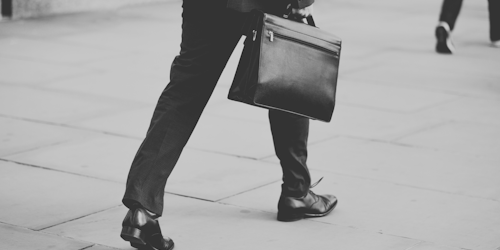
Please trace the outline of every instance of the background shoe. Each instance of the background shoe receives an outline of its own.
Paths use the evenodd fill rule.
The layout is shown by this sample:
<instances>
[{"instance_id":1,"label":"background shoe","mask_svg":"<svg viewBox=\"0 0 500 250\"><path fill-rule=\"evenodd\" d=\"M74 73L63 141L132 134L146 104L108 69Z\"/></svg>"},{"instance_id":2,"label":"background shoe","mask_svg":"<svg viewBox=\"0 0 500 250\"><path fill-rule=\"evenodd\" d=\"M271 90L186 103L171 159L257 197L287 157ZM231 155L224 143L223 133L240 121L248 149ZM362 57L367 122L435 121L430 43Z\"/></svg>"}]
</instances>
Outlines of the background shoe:
<instances>
[{"instance_id":1,"label":"background shoe","mask_svg":"<svg viewBox=\"0 0 500 250\"><path fill-rule=\"evenodd\" d=\"M122 223L122 231L120 235L125 241L129 241L132 246L139 249L156 250L170 250L174 248L174 242L169 238L164 238L160 230L159 222L152 217L144 208L136 208L128 211Z\"/></svg>"},{"instance_id":2,"label":"background shoe","mask_svg":"<svg viewBox=\"0 0 500 250\"><path fill-rule=\"evenodd\" d=\"M449 25L445 22L440 22L436 29L435 33L437 40L436 50L438 53L447 54L452 54L454 51L454 47L452 41L451 43L450 35L451 31Z\"/></svg>"},{"instance_id":3,"label":"background shoe","mask_svg":"<svg viewBox=\"0 0 500 250\"><path fill-rule=\"evenodd\" d=\"M328 215L336 207L337 203L337 198L332 195L317 195L313 192L310 189L304 197L298 198L281 196L278 205L278 214L277 219L280 221L288 222L300 220L304 218L317 217L322 217ZM319 181L310 187L313 188Z\"/></svg>"},{"instance_id":4,"label":"background shoe","mask_svg":"<svg viewBox=\"0 0 500 250\"><path fill-rule=\"evenodd\" d=\"M496 48L500 48L500 40L496 41L492 41L491 46Z\"/></svg>"}]
</instances>

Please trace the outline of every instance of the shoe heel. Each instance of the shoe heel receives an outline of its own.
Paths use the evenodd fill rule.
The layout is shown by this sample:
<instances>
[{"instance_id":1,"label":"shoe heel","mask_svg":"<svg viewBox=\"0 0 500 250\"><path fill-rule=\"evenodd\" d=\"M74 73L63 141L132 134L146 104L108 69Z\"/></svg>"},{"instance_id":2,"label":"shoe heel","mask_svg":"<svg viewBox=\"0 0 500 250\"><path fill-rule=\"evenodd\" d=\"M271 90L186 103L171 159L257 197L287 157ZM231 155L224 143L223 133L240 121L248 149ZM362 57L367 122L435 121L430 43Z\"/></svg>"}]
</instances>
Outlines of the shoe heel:
<instances>
[{"instance_id":1,"label":"shoe heel","mask_svg":"<svg viewBox=\"0 0 500 250\"><path fill-rule=\"evenodd\" d=\"M445 28L441 27L438 27L435 32L436 37L440 43L445 43L447 38L448 38L448 34Z\"/></svg>"},{"instance_id":2,"label":"shoe heel","mask_svg":"<svg viewBox=\"0 0 500 250\"><path fill-rule=\"evenodd\" d=\"M278 212L277 220L279 221L286 222L291 222L300 220L304 218L305 217L305 213L301 212Z\"/></svg>"},{"instance_id":3,"label":"shoe heel","mask_svg":"<svg viewBox=\"0 0 500 250\"><path fill-rule=\"evenodd\" d=\"M131 227L125 227L125 225L122 229L120 236L123 239L130 242L132 246L138 248L142 246L146 245L145 236L140 229L135 228Z\"/></svg>"},{"instance_id":4,"label":"shoe heel","mask_svg":"<svg viewBox=\"0 0 500 250\"><path fill-rule=\"evenodd\" d=\"M130 245L135 248L138 249L144 248L146 245L136 243L130 242Z\"/></svg>"}]
</instances>

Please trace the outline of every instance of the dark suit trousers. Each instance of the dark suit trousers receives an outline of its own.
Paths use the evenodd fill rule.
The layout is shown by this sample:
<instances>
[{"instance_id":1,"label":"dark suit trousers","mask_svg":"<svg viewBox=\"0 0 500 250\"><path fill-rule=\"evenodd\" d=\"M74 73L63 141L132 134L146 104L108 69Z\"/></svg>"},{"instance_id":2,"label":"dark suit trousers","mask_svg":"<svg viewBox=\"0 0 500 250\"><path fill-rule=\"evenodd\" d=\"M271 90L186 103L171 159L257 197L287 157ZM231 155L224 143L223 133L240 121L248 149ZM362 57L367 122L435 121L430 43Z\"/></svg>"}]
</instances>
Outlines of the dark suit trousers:
<instances>
[{"instance_id":1,"label":"dark suit trousers","mask_svg":"<svg viewBox=\"0 0 500 250\"><path fill-rule=\"evenodd\" d=\"M211 4L200 5L203 1L189 1L185 0L183 6L182 40L180 53L174 60L171 67L171 77L170 82L161 94L154 112L147 134L132 163L128 177L123 202L128 208L139 205L159 215L162 215L164 190L168 178L177 162L203 111L229 58L242 35L244 24L248 14L236 12L225 8L225 1L204 1ZM269 111L270 125L276 153L282 166L283 174L282 195L300 197L307 193L311 181L308 169L306 165L307 151L307 141L309 129L309 119L277 111Z\"/></svg>"},{"instance_id":2,"label":"dark suit trousers","mask_svg":"<svg viewBox=\"0 0 500 250\"><path fill-rule=\"evenodd\" d=\"M445 22L449 24L451 30L453 30L463 2L463 0L444 0L441 10L440 16L439 20ZM488 0L488 4L490 27L490 41L496 41L500 40L500 0Z\"/></svg>"}]
</instances>

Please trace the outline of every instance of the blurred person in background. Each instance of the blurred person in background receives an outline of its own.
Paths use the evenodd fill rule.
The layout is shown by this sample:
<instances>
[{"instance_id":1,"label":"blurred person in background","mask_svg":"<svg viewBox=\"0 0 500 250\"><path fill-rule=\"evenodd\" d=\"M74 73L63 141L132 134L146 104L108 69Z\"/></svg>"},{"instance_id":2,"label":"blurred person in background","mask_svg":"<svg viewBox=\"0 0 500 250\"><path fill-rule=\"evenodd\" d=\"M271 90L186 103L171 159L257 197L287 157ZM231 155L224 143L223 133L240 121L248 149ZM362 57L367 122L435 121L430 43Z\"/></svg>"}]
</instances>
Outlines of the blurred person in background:
<instances>
[{"instance_id":1,"label":"blurred person in background","mask_svg":"<svg viewBox=\"0 0 500 250\"><path fill-rule=\"evenodd\" d=\"M170 73L170 82L161 94L156 107L147 133L131 165L122 202L129 209L122 224L121 237L134 247L142 249L171 250L175 243L169 238L163 236L157 219L162 215L164 190L167 181L198 121L208 101L225 66L244 32L244 27L252 9L260 9L273 14L284 14L286 10L292 10L292 15L303 18L311 15L313 0L183 0L181 53L173 61ZM306 164L307 154L307 141L309 130L309 119L275 110L271 110L268 115L276 154L280 160L283 173L282 191L278 203L278 221L294 221L309 217L320 217L329 214L338 203L334 195L317 195L310 190L315 184L311 185L311 178Z\"/></svg>"},{"instance_id":2,"label":"blurred person in background","mask_svg":"<svg viewBox=\"0 0 500 250\"><path fill-rule=\"evenodd\" d=\"M452 54L454 51L454 46L451 40L450 35L453 30L458 16L462 6L463 0L444 0L442 6L438 25L436 28L435 32L437 40L436 51L443 54ZM488 0L489 17L490 29L490 35L491 45L494 47L500 48L500 0Z\"/></svg>"}]
</instances>

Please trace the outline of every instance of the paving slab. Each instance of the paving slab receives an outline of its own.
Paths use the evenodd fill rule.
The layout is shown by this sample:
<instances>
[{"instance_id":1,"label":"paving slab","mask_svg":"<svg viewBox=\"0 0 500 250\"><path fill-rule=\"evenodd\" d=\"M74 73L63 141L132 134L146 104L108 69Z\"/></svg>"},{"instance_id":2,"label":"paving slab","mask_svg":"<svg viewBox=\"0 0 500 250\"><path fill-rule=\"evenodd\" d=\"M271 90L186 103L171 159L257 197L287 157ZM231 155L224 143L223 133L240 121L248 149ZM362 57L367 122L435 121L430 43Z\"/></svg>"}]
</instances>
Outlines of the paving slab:
<instances>
[{"instance_id":1,"label":"paving slab","mask_svg":"<svg viewBox=\"0 0 500 250\"><path fill-rule=\"evenodd\" d=\"M242 193L271 183L280 181L282 177L282 170L279 164L269 163L248 159L194 150L186 149L183 153L177 165L167 183L165 190L168 192L201 199L215 201Z\"/></svg>"},{"instance_id":2,"label":"paving slab","mask_svg":"<svg viewBox=\"0 0 500 250\"><path fill-rule=\"evenodd\" d=\"M94 213L120 204L120 198L123 192L123 185L80 176L6 162L0 160L0 179L3 187L0 191L1 202L0 208L3 212L0 216L0 222L32 229L38 230Z\"/></svg>"},{"instance_id":3,"label":"paving slab","mask_svg":"<svg viewBox=\"0 0 500 250\"><path fill-rule=\"evenodd\" d=\"M330 123L312 121L310 128L310 138L318 138L326 139L331 137L340 135L380 140L389 140L417 132L423 129L435 126L449 121L449 119L441 116L427 117L424 119L418 116L408 113L400 113L390 112L383 110L350 105L339 102L336 106ZM311 139L310 144L316 141Z\"/></svg>"},{"instance_id":4,"label":"paving slab","mask_svg":"<svg viewBox=\"0 0 500 250\"><path fill-rule=\"evenodd\" d=\"M62 224L46 229L42 230L42 232L57 235L61 237L66 237L80 240L88 242L92 242L104 247L109 247L121 249L135 249L120 238L121 227L122 229L121 223L127 211L126 207L122 206L118 206L83 218ZM162 231L168 232L167 230L162 228Z\"/></svg>"},{"instance_id":5,"label":"paving slab","mask_svg":"<svg viewBox=\"0 0 500 250\"><path fill-rule=\"evenodd\" d=\"M73 34L58 38L62 41L69 42L73 44L77 44L82 46L95 47L104 49L108 48L117 51L124 51L128 53L137 52L155 53L160 48L166 46L166 43L169 38L180 37L180 34L170 34L166 32L160 34L164 34L162 38L154 37L156 39L152 39L148 36L139 36L141 35L132 36L129 34L124 34L112 32L108 30L104 30L100 31L96 31L80 34ZM180 44L180 39L179 42L175 43L176 45ZM179 51L178 46L175 50ZM162 30L166 27L162 26Z\"/></svg>"},{"instance_id":6,"label":"paving slab","mask_svg":"<svg viewBox=\"0 0 500 250\"><path fill-rule=\"evenodd\" d=\"M67 64L75 64L82 63L109 57L119 54L118 52L95 48L91 48L84 46L78 46L61 43L55 41L51 41L36 39L30 39L19 37L12 37L14 38L0 40L0 55L28 60L43 61L43 62Z\"/></svg>"},{"instance_id":7,"label":"paving slab","mask_svg":"<svg viewBox=\"0 0 500 250\"><path fill-rule=\"evenodd\" d=\"M281 168L277 163L268 163L225 155L190 149L185 149L166 187L167 192L208 200L218 200L280 180L282 175ZM5 158L12 161L46 167L52 169L58 170L120 183L125 183L132 160L141 142L140 140L101 135L43 148ZM114 199L119 200L122 194Z\"/></svg>"},{"instance_id":8,"label":"paving slab","mask_svg":"<svg viewBox=\"0 0 500 250\"><path fill-rule=\"evenodd\" d=\"M214 90L212 94L205 110L209 110L211 106L222 106L231 105L228 103L235 104L235 102L228 99L228 95L230 87L229 81L225 87L224 84L218 84ZM206 112L204 111L203 115Z\"/></svg>"},{"instance_id":9,"label":"paving slab","mask_svg":"<svg viewBox=\"0 0 500 250\"><path fill-rule=\"evenodd\" d=\"M1 56L0 59L0 83L39 85L42 85L48 83L53 80L74 76L90 72L92 70L63 64L53 64L40 61Z\"/></svg>"},{"instance_id":10,"label":"paving slab","mask_svg":"<svg viewBox=\"0 0 500 250\"><path fill-rule=\"evenodd\" d=\"M325 179L314 189L318 193L333 193L340 199L336 209L328 216L312 220L323 223L364 230L429 242L442 245L467 249L494 249L500 246L500 240L497 236L500 232L500 217L497 211L500 209L500 202L478 198L433 191L425 189L404 186L396 184L334 174L318 171L312 171L313 180L323 175ZM221 201L232 205L270 212L277 211L275 206L279 193L280 187L279 183L274 183L267 186L244 193Z\"/></svg>"},{"instance_id":11,"label":"paving slab","mask_svg":"<svg viewBox=\"0 0 500 250\"><path fill-rule=\"evenodd\" d=\"M500 117L496 114L500 114L500 100L496 99L477 98L469 97L463 97L429 109L423 110L417 115L421 115L424 117L447 117L454 121L465 122L474 122L493 125L500 125Z\"/></svg>"},{"instance_id":12,"label":"paving slab","mask_svg":"<svg viewBox=\"0 0 500 250\"><path fill-rule=\"evenodd\" d=\"M259 158L275 154L274 150L270 128L268 123L250 122L232 118L219 117L208 114L204 114L200 120L187 145L189 147L209 151L251 158Z\"/></svg>"},{"instance_id":13,"label":"paving slab","mask_svg":"<svg viewBox=\"0 0 500 250\"><path fill-rule=\"evenodd\" d=\"M439 245L432 243L426 242L422 242L408 249L409 250L463 250L463 248L452 247L448 246Z\"/></svg>"},{"instance_id":14,"label":"paving slab","mask_svg":"<svg viewBox=\"0 0 500 250\"><path fill-rule=\"evenodd\" d=\"M137 5L132 8L124 8L119 11L124 14L135 16L138 15L149 17L155 19L169 20L173 17L170 15L165 15L165 10L175 9L171 11L175 13L178 10L173 8L181 8L182 1L172 0L164 0L163 3Z\"/></svg>"},{"instance_id":15,"label":"paving slab","mask_svg":"<svg viewBox=\"0 0 500 250\"><path fill-rule=\"evenodd\" d=\"M43 38L41 39L53 38L63 34L67 34L78 33L78 32L73 25L71 25L67 22L52 21L49 25L45 25L42 30L40 27L40 21L34 22L29 19L20 19L16 20L10 20L6 26L7 21L2 23L2 33L0 33L0 38L22 37L31 38ZM45 19L44 23L50 22L51 19ZM73 18L77 15L73 15L72 19Z\"/></svg>"},{"instance_id":16,"label":"paving slab","mask_svg":"<svg viewBox=\"0 0 500 250\"><path fill-rule=\"evenodd\" d=\"M194 148L256 158L260 158L275 155L266 111L255 107L244 107L246 104L230 104L228 100L206 108L207 112L202 117L187 145ZM366 138L388 140L401 137L431 127L450 121L440 116L428 117L424 119L416 116L384 110L357 106L342 103L338 103L333 114L332 121L328 123L317 121L311 121L309 143L312 144L335 136L344 135ZM198 138L197 134L203 134Z\"/></svg>"},{"instance_id":17,"label":"paving slab","mask_svg":"<svg viewBox=\"0 0 500 250\"><path fill-rule=\"evenodd\" d=\"M124 72L135 74L139 74L158 77L164 80L165 87L169 81L170 67L173 59L178 53L178 51L174 51L170 49L167 51L159 51L155 53L135 52L129 52L122 55L82 64L82 67L98 70L101 72L118 73L124 74ZM145 81L139 81L142 83L149 84ZM148 65L148 67L143 67L144 65ZM156 94L159 96L160 93Z\"/></svg>"},{"instance_id":18,"label":"paving slab","mask_svg":"<svg viewBox=\"0 0 500 250\"><path fill-rule=\"evenodd\" d=\"M166 199L168 202L166 207L165 216L160 219L163 233L173 239L176 245L175 249L256 249L307 249L311 248L318 249L333 248L364 249L368 248L381 249L407 249L419 242L415 240L359 230L353 228L309 221L302 221L294 223L284 223L276 221L274 213L261 212L251 209L167 195ZM56 226L45 231L59 235L92 242L122 249L130 249L126 242L122 241L118 236L121 229L121 221L126 212L126 208L118 207L91 216Z\"/></svg>"},{"instance_id":19,"label":"paving slab","mask_svg":"<svg viewBox=\"0 0 500 250\"><path fill-rule=\"evenodd\" d=\"M240 39L227 63L226 67L224 69L218 82L218 87L223 86L229 88L231 85L234 79L238 64L243 51L245 36L242 36Z\"/></svg>"},{"instance_id":20,"label":"paving slab","mask_svg":"<svg viewBox=\"0 0 500 250\"><path fill-rule=\"evenodd\" d=\"M0 223L0 249L23 250L31 250L35 249L40 250L78 250L86 248L93 245L93 243L76 240L57 236L43 232L35 231L11 225Z\"/></svg>"},{"instance_id":21,"label":"paving slab","mask_svg":"<svg viewBox=\"0 0 500 250\"><path fill-rule=\"evenodd\" d=\"M442 93L424 89L404 88L392 86L372 84L356 80L347 79L338 86L337 99L337 103L332 122L325 124L319 124L332 127L335 126L344 119L337 116L352 112L351 107L355 107L359 110L366 110L367 115L357 115L357 117L363 118L370 114L373 110L386 112L388 117L392 115L389 113L408 113L417 112L438 106L464 97L462 97L451 94ZM209 103L205 112L206 113L233 118L262 122L268 122L267 110L260 108L228 100L227 95L228 90L223 88L217 88L217 101ZM396 122L397 118L388 122ZM318 121L313 121L310 123L318 123ZM331 129L334 131L340 131L337 129ZM347 107L348 111L342 110Z\"/></svg>"},{"instance_id":22,"label":"paving slab","mask_svg":"<svg viewBox=\"0 0 500 250\"><path fill-rule=\"evenodd\" d=\"M227 95L230 89L222 88L216 88L214 94L206 108L203 114L209 114L214 116L221 117L236 119L249 122L254 122L264 124L269 124L268 110L266 109L227 99Z\"/></svg>"},{"instance_id":23,"label":"paving slab","mask_svg":"<svg viewBox=\"0 0 500 250\"><path fill-rule=\"evenodd\" d=\"M0 85L0 114L6 116L53 123L67 123L111 113L126 110L137 105L137 103L128 101L118 100L112 100L108 98L77 93L71 93L45 90L41 89L8 85Z\"/></svg>"},{"instance_id":24,"label":"paving slab","mask_svg":"<svg viewBox=\"0 0 500 250\"><path fill-rule=\"evenodd\" d=\"M436 106L459 98L459 96L425 90L408 88L393 86L371 84L361 81L345 80L338 88L338 94L336 100L341 103L375 109L385 110L386 111L400 113L410 113Z\"/></svg>"},{"instance_id":25,"label":"paving slab","mask_svg":"<svg viewBox=\"0 0 500 250\"><path fill-rule=\"evenodd\" d=\"M454 29L452 38L457 49L457 54L462 55L467 54L474 55L478 55L478 52L481 52L481 48L487 47L489 42L489 25L487 20L488 16L488 3L479 1L467 2L469 3L464 2L462 7L460 21ZM475 53L470 53L474 51L475 49Z\"/></svg>"},{"instance_id":26,"label":"paving slab","mask_svg":"<svg viewBox=\"0 0 500 250\"><path fill-rule=\"evenodd\" d=\"M494 158L477 157L472 155L439 151L432 149L420 148L379 141L370 141L359 139L340 137L312 145L309 152L308 164L311 169L322 170L337 174L387 182L402 185L438 191L442 192L500 201L500 193L498 181L500 159Z\"/></svg>"},{"instance_id":27,"label":"paving slab","mask_svg":"<svg viewBox=\"0 0 500 250\"><path fill-rule=\"evenodd\" d=\"M95 135L77 140L73 140L55 145L45 147L22 154L17 154L10 157L4 157L6 159L26 164L34 165L85 176L88 176L115 182L125 183L129 168L135 154L141 142L140 140L114 136L100 135ZM119 201L119 196L115 198Z\"/></svg>"},{"instance_id":28,"label":"paving slab","mask_svg":"<svg viewBox=\"0 0 500 250\"><path fill-rule=\"evenodd\" d=\"M181 15L182 9L181 7L182 1L172 1L168 3L137 6L111 11L96 12L85 15L76 15L68 18L62 17L55 20L65 20L71 28L79 32L69 32L66 34L61 34L56 38L59 40L92 47L105 48L116 51L133 52L139 51L144 52L158 53L158 48L162 48L162 52L172 50L179 51L181 28L180 24L182 20ZM52 20L48 19L45 23L50 24ZM89 23L95 24L97 25L89 25ZM176 46L168 46L174 44Z\"/></svg>"},{"instance_id":29,"label":"paving slab","mask_svg":"<svg viewBox=\"0 0 500 250\"><path fill-rule=\"evenodd\" d=\"M46 88L58 90L64 90L77 93L83 93L91 95L107 97L120 100L120 99L133 101L137 102L156 103L160 94L163 90L168 82L158 77L150 76L143 74L138 74L130 73L126 74L115 72L111 73L105 72L106 73L83 75L58 81L53 81L51 84L45 85Z\"/></svg>"},{"instance_id":30,"label":"paving slab","mask_svg":"<svg viewBox=\"0 0 500 250\"><path fill-rule=\"evenodd\" d=\"M141 106L102 116L86 119L72 123L70 125L80 128L88 129L118 135L139 139L143 139L147 132L154 110L154 105L149 105L142 107Z\"/></svg>"},{"instance_id":31,"label":"paving slab","mask_svg":"<svg viewBox=\"0 0 500 250\"><path fill-rule=\"evenodd\" d=\"M375 5L367 1L348 1L337 2L325 1L314 3L318 6L315 9L315 18L319 27L339 36L343 39L346 53L349 49L350 45L357 44L356 49L379 51L385 48L393 48L402 47L408 49L410 48L427 47L429 51L433 50L434 43L433 38L434 27L437 23L437 18L439 14L440 3L433 1L421 1L417 3L407 3L404 5L396 1L388 1L378 2ZM344 62L348 59L348 54L343 54L343 58ZM423 39L428 39L427 41L419 42ZM362 64L362 59L357 61ZM340 65L346 65L345 62Z\"/></svg>"},{"instance_id":32,"label":"paving slab","mask_svg":"<svg viewBox=\"0 0 500 250\"><path fill-rule=\"evenodd\" d=\"M429 88L468 96L493 97L498 96L499 90L496 83L498 78L496 70L500 64L497 59L495 63L479 57L474 58L457 56L451 57L444 57L432 51L425 53L413 53L405 51L392 51L371 59L377 61L381 64L379 67L349 72L348 75L344 74L344 78L355 79L375 83L394 84L400 86L415 86L423 88ZM490 52L488 57L492 58L496 58L500 57L500 51L490 47L486 47ZM474 67L479 64L483 67ZM428 61L433 61L432 65Z\"/></svg>"},{"instance_id":33,"label":"paving slab","mask_svg":"<svg viewBox=\"0 0 500 250\"><path fill-rule=\"evenodd\" d=\"M27 151L39 148L46 146L58 144L63 142L88 136L92 134L92 133L75 129L29 121L22 120L5 117L0 117L0 157L4 157L10 155Z\"/></svg>"},{"instance_id":34,"label":"paving slab","mask_svg":"<svg viewBox=\"0 0 500 250\"><path fill-rule=\"evenodd\" d=\"M94 244L94 245L88 248L85 248L85 250L114 250L112 249L116 250L116 248L104 246L96 244ZM130 248L131 250L136 249L134 248Z\"/></svg>"},{"instance_id":35,"label":"paving slab","mask_svg":"<svg viewBox=\"0 0 500 250\"><path fill-rule=\"evenodd\" d=\"M420 132L397 139L396 141L406 144L421 146L466 154L476 155L474 156L494 157L500 160L498 153L500 150L500 141L490 139L492 138L500 138L500 125L493 125L469 122L450 122Z\"/></svg>"}]
</instances>

